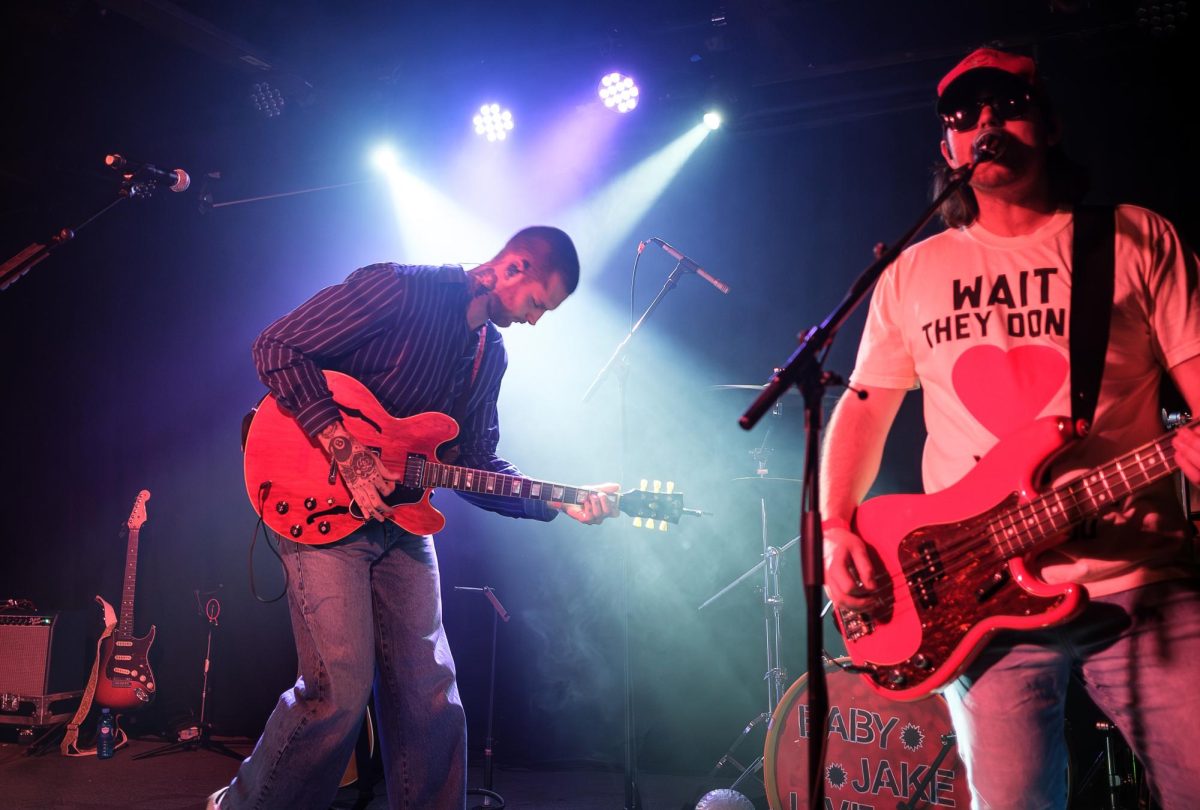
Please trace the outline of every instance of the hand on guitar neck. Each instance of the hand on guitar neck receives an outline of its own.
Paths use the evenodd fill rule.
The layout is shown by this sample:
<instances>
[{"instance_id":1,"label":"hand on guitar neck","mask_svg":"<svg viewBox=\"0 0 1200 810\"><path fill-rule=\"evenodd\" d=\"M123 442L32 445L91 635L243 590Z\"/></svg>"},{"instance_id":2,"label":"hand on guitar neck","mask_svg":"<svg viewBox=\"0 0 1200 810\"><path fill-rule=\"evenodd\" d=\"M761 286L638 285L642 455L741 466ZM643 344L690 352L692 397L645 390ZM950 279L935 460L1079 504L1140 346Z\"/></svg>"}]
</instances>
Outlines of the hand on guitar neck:
<instances>
[{"instance_id":1,"label":"hand on guitar neck","mask_svg":"<svg viewBox=\"0 0 1200 810\"><path fill-rule=\"evenodd\" d=\"M582 523L591 525L598 524L619 511L615 504L615 500L607 495L615 495L621 487L616 482L586 486L582 489L595 490L580 504L564 504L560 502L551 502L549 505L562 511L570 517Z\"/></svg>"},{"instance_id":2,"label":"hand on guitar neck","mask_svg":"<svg viewBox=\"0 0 1200 810\"><path fill-rule=\"evenodd\" d=\"M395 482L402 479L390 471L377 454L370 451L348 431L341 420L329 424L319 432L318 438L341 478L366 519L385 520L393 511L384 499L395 490Z\"/></svg>"}]
</instances>

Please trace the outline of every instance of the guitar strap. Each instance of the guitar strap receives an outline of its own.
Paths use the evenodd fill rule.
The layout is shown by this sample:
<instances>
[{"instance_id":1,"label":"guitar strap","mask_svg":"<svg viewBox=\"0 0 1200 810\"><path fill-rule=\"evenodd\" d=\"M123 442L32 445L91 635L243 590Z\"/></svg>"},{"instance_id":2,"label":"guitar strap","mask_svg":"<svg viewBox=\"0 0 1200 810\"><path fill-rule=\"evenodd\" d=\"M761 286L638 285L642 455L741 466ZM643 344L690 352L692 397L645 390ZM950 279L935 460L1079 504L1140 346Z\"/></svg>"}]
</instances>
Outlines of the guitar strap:
<instances>
[{"instance_id":1,"label":"guitar strap","mask_svg":"<svg viewBox=\"0 0 1200 810\"><path fill-rule=\"evenodd\" d=\"M474 356L470 379L452 406L449 414L460 426L464 421L469 400L480 369L487 341L488 330L486 322L478 331L479 338ZM439 459L445 463L456 463L459 454L457 445L461 439L461 433L453 439L451 444L446 446L439 455Z\"/></svg>"},{"instance_id":2,"label":"guitar strap","mask_svg":"<svg viewBox=\"0 0 1200 810\"><path fill-rule=\"evenodd\" d=\"M1079 435L1086 435L1095 413L1106 358L1115 282L1115 209L1111 206L1079 206L1075 209L1072 253L1070 334L1069 338L1071 381L1072 420Z\"/></svg>"},{"instance_id":3,"label":"guitar strap","mask_svg":"<svg viewBox=\"0 0 1200 810\"><path fill-rule=\"evenodd\" d=\"M103 643L114 631L116 623L112 608L99 596L95 596L96 601L105 609L105 628L97 642L96 654L88 683L76 713L67 726L67 730L60 744L60 753L66 756L92 756L96 754L96 748L79 749L76 744L78 740L79 728L89 713L93 702L97 683L98 671ZM123 743L124 733L118 725L114 748Z\"/></svg>"}]
</instances>

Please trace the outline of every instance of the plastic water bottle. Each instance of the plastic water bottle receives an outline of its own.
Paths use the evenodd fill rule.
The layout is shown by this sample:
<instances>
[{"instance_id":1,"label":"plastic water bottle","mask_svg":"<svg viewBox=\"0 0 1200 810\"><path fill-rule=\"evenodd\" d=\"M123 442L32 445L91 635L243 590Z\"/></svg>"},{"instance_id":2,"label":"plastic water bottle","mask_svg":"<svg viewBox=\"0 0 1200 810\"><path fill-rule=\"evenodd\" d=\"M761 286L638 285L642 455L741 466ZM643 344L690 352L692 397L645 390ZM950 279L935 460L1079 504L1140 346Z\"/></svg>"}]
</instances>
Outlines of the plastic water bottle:
<instances>
[{"instance_id":1,"label":"plastic water bottle","mask_svg":"<svg viewBox=\"0 0 1200 810\"><path fill-rule=\"evenodd\" d=\"M97 738L97 758L106 759L113 757L115 744L115 721L108 708L104 708L99 719Z\"/></svg>"}]
</instances>

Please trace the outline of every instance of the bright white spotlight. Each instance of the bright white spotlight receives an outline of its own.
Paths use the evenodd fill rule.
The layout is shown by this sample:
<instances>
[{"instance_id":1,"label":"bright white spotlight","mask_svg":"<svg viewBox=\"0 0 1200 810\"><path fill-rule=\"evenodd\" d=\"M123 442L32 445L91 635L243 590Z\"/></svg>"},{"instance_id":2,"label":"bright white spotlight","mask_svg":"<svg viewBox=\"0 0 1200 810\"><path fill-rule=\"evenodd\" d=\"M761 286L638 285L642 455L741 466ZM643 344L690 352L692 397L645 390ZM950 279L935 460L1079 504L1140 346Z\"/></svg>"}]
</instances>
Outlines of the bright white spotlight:
<instances>
[{"instance_id":1,"label":"bright white spotlight","mask_svg":"<svg viewBox=\"0 0 1200 810\"><path fill-rule=\"evenodd\" d=\"M399 162L396 152L390 145L382 144L372 150L370 158L371 164L377 169L385 172L389 172L398 168Z\"/></svg>"},{"instance_id":2,"label":"bright white spotlight","mask_svg":"<svg viewBox=\"0 0 1200 810\"><path fill-rule=\"evenodd\" d=\"M705 126L710 130L716 130L722 125L722 116L717 112L711 111L706 113L705 113L702 120Z\"/></svg>"},{"instance_id":3,"label":"bright white spotlight","mask_svg":"<svg viewBox=\"0 0 1200 810\"><path fill-rule=\"evenodd\" d=\"M637 107L640 91L633 79L618 72L612 72L603 77L598 88L598 93L605 106L620 113L625 113Z\"/></svg>"},{"instance_id":4,"label":"bright white spotlight","mask_svg":"<svg viewBox=\"0 0 1200 810\"><path fill-rule=\"evenodd\" d=\"M502 109L499 104L492 103L483 105L473 119L476 134L486 137L490 141L505 140L509 131L513 130L514 126L512 113L506 109Z\"/></svg>"}]
</instances>

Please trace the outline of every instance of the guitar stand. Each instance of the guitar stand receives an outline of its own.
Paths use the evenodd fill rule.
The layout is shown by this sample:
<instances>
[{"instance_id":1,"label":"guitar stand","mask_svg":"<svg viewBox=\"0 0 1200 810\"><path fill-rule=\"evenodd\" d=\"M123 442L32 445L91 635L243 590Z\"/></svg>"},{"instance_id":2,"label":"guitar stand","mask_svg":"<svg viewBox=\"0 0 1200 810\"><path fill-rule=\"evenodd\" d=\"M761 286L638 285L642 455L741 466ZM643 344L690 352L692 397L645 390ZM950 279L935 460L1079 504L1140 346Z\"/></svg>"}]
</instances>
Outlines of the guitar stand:
<instances>
[{"instance_id":1,"label":"guitar stand","mask_svg":"<svg viewBox=\"0 0 1200 810\"><path fill-rule=\"evenodd\" d=\"M165 755L182 751L191 751L199 749L209 750L240 761L244 756L218 741L212 739L210 735L210 725L206 720L206 706L209 687L208 681L211 659L212 634L220 612L220 602L215 598L210 598L204 607L204 614L209 624L203 672L200 714L198 726L181 732L179 740L136 755L131 758L135 760ZM200 596L196 593L198 604Z\"/></svg>"}]
</instances>

